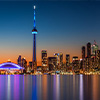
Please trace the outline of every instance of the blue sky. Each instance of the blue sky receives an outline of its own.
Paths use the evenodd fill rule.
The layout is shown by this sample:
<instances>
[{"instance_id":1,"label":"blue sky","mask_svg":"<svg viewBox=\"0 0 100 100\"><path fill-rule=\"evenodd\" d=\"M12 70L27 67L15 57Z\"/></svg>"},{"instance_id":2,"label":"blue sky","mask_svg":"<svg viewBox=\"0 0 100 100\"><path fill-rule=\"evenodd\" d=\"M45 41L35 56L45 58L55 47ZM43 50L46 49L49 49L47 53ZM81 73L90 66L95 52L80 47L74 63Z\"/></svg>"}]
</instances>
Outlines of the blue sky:
<instances>
[{"instance_id":1,"label":"blue sky","mask_svg":"<svg viewBox=\"0 0 100 100\"><path fill-rule=\"evenodd\" d=\"M41 54L41 50L46 48L48 52L48 56L53 56L54 51L55 52L63 52L64 56L64 60L65 58L65 54L69 53L72 56L70 57L78 55L80 58L81 56L81 46L86 45L87 42L91 42L93 45L93 41L96 40L98 45L100 45L100 38L99 40L100 34L100 2L92 1L91 2L87 1L39 1L24 1L20 0L22 1L14 1L16 2L10 1L0 1L0 48L1 53L0 51L1 58L0 56L1 61L0 62L5 61L10 58L13 62L17 62L15 61L20 53L24 58L24 55L29 62L32 58L32 33L31 33L33 26L33 6L35 3L36 7L36 26L38 31L37 38L37 59L40 64Z\"/></svg>"}]
</instances>

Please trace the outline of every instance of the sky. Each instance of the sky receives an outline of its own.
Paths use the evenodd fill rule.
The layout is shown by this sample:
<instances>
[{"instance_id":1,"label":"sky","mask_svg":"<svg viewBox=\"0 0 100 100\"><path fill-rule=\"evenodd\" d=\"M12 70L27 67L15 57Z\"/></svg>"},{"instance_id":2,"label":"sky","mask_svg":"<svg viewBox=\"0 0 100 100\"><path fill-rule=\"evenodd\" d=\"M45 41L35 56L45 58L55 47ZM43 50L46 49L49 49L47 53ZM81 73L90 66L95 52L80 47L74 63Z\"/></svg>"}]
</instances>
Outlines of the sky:
<instances>
[{"instance_id":1,"label":"sky","mask_svg":"<svg viewBox=\"0 0 100 100\"><path fill-rule=\"evenodd\" d=\"M9 59L11 59L11 61L16 63L19 55L22 55L22 57L25 57L28 62L32 60L32 51L33 39L32 35L33 23L33 10L34 12L33 6L36 5L36 27L38 31L37 38L37 61L39 66L41 63L41 50L47 50L48 54L48 56L53 56L54 53L57 52L59 53L62 52L64 56L64 62L65 60L65 56L66 54L70 54L72 60L72 56L77 56L81 59L81 47L86 45L89 42L93 43L95 39L100 48L100 2L92 0L93 1L76 1L72 1L62 0L64 1L58 0L41 0L33 0L35 1L29 0L3 0L5 1L0 0L0 63L5 62Z\"/></svg>"}]
</instances>

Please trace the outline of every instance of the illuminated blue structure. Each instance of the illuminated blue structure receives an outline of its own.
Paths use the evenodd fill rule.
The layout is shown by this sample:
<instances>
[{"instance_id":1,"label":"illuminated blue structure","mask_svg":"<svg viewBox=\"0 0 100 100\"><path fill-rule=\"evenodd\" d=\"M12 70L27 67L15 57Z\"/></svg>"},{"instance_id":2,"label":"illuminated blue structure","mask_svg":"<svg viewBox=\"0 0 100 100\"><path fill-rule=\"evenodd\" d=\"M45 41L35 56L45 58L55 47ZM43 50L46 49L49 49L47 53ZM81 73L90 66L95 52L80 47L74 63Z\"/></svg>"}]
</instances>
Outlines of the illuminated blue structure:
<instances>
[{"instance_id":1,"label":"illuminated blue structure","mask_svg":"<svg viewBox=\"0 0 100 100\"><path fill-rule=\"evenodd\" d=\"M37 32L36 25L35 13L35 9L36 7L34 5L34 26L32 31L33 37L33 56L32 63L32 67L35 71L37 69L37 65L36 56L36 36Z\"/></svg>"},{"instance_id":2,"label":"illuminated blue structure","mask_svg":"<svg viewBox=\"0 0 100 100\"><path fill-rule=\"evenodd\" d=\"M34 26L32 32L33 36L35 34L37 34L36 24L35 13L35 9L36 7L34 5Z\"/></svg>"},{"instance_id":3,"label":"illuminated blue structure","mask_svg":"<svg viewBox=\"0 0 100 100\"><path fill-rule=\"evenodd\" d=\"M0 64L0 70L20 70L24 69L24 68L14 63L8 62Z\"/></svg>"}]
</instances>

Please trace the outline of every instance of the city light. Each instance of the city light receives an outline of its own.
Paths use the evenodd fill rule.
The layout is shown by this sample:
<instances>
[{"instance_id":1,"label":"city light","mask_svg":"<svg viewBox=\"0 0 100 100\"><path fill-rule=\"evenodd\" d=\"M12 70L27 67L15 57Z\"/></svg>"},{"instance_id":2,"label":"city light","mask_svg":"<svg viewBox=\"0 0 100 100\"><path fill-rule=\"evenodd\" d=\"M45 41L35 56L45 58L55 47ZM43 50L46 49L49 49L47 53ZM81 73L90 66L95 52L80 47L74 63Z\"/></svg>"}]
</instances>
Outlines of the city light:
<instances>
[{"instance_id":1,"label":"city light","mask_svg":"<svg viewBox=\"0 0 100 100\"><path fill-rule=\"evenodd\" d=\"M23 69L25 69L20 66L16 64L9 62L5 63L0 64L0 69ZM11 68L8 66L12 66L12 68ZM8 67L5 67L6 66ZM14 67L15 68L13 68L13 67Z\"/></svg>"},{"instance_id":2,"label":"city light","mask_svg":"<svg viewBox=\"0 0 100 100\"><path fill-rule=\"evenodd\" d=\"M35 4L34 6L34 10L36 8Z\"/></svg>"}]
</instances>

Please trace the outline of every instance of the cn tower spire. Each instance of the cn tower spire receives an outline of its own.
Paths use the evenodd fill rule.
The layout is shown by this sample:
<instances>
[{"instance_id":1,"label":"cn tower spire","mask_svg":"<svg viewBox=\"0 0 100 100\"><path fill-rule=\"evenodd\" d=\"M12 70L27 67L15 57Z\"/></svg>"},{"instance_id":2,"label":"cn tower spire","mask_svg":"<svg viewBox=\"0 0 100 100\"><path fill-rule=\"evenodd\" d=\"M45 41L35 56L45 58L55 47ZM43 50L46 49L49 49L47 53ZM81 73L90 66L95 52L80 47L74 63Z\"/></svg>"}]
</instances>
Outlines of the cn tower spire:
<instances>
[{"instance_id":1,"label":"cn tower spire","mask_svg":"<svg viewBox=\"0 0 100 100\"><path fill-rule=\"evenodd\" d=\"M32 34L37 34L36 24L36 20L35 13L36 6L34 4L34 26L32 32Z\"/></svg>"},{"instance_id":2,"label":"cn tower spire","mask_svg":"<svg viewBox=\"0 0 100 100\"><path fill-rule=\"evenodd\" d=\"M36 23L35 14L35 10L36 6L34 4L34 30L36 27Z\"/></svg>"}]
</instances>

